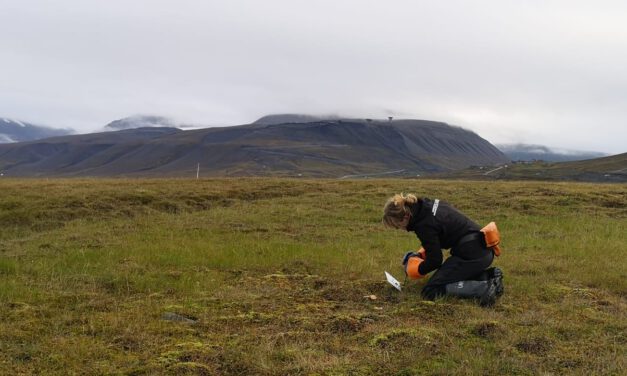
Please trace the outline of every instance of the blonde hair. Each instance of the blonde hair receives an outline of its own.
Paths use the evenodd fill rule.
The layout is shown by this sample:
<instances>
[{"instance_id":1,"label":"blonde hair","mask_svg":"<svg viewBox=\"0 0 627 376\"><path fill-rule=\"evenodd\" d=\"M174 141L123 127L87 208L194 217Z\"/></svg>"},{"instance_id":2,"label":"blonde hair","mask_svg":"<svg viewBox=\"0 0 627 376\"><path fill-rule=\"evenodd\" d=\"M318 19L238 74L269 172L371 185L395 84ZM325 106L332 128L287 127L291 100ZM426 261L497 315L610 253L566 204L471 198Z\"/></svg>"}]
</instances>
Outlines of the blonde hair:
<instances>
[{"instance_id":1,"label":"blonde hair","mask_svg":"<svg viewBox=\"0 0 627 376\"><path fill-rule=\"evenodd\" d=\"M384 214L382 221L383 224L389 227L398 228L398 224L403 220L406 214L411 212L409 206L417 202L418 200L415 195L411 194L404 195L403 192L399 194L396 194L392 197L388 199L383 209Z\"/></svg>"}]
</instances>

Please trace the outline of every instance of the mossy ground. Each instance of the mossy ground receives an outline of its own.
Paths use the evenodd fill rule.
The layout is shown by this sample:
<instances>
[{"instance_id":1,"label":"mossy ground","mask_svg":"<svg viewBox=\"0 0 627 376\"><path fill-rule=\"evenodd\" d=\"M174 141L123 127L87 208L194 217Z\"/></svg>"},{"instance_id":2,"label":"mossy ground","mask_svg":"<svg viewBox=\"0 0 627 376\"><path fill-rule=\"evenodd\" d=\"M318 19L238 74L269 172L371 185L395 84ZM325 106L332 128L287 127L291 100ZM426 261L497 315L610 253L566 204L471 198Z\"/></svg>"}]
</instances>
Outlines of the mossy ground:
<instances>
[{"instance_id":1,"label":"mossy ground","mask_svg":"<svg viewBox=\"0 0 627 376\"><path fill-rule=\"evenodd\" d=\"M172 374L176 375L285 374L321 375L508 374L624 374L627 348L627 261L627 185L399 180L366 180L354 181L266 179L165 180L2 180L0 187L0 374ZM384 269L401 278L400 257L419 243L413 234L385 229L380 223L381 208L387 196L400 191L447 200L481 224L495 219L502 233L504 253L495 263L505 271L506 292L493 309L483 309L470 302L451 299L429 302L419 299L422 282L408 284L401 294L384 282ZM174 313L195 322L164 320L164 313Z\"/></svg>"}]
</instances>

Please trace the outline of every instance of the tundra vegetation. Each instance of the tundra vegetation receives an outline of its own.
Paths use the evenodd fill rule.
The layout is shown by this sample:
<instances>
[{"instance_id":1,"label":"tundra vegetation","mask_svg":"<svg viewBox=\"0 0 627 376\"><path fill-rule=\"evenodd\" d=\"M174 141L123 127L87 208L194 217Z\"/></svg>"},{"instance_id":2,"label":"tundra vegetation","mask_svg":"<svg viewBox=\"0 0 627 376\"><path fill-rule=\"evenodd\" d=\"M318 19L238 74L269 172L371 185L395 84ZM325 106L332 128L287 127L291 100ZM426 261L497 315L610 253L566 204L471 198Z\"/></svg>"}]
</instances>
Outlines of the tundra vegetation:
<instances>
[{"instance_id":1,"label":"tundra vegetation","mask_svg":"<svg viewBox=\"0 0 627 376\"><path fill-rule=\"evenodd\" d=\"M474 374L491 375L580 374L625 374L627 342L627 185L526 182L482 182L422 180L316 180L245 178L200 180L166 179L78 179L68 180L2 179L0 185L0 374L60 374L355 375ZM493 309L484 309L468 301L442 299L435 302L421 301L419 293L424 281L408 283L400 294L384 281L384 269L402 280L401 255L419 244L414 234L385 229L380 221L384 200L395 192L408 192L449 201L481 224L496 220L503 236L503 254L495 263L505 271L506 292Z\"/></svg>"}]
</instances>

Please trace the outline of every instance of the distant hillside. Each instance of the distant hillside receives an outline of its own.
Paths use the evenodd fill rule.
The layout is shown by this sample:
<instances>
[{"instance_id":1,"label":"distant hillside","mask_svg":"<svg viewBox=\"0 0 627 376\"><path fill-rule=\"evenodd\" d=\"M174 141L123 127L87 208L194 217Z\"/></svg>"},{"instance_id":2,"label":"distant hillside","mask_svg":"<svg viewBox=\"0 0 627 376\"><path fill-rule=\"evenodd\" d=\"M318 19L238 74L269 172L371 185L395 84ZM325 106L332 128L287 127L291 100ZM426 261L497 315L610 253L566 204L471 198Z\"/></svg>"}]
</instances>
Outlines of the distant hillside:
<instances>
[{"instance_id":1,"label":"distant hillside","mask_svg":"<svg viewBox=\"0 0 627 376\"><path fill-rule=\"evenodd\" d=\"M177 126L174 121L165 117L148 115L137 115L116 120L111 122L105 126L105 130L121 130L138 128L153 127L168 127L172 128Z\"/></svg>"},{"instance_id":2,"label":"distant hillside","mask_svg":"<svg viewBox=\"0 0 627 376\"><path fill-rule=\"evenodd\" d=\"M74 131L69 129L56 129L20 121L4 118L0 118L0 143L8 143L37 140L50 137L66 135L74 133Z\"/></svg>"},{"instance_id":3,"label":"distant hillside","mask_svg":"<svg viewBox=\"0 0 627 376\"><path fill-rule=\"evenodd\" d=\"M199 162L202 176L290 176L341 177L347 175L363 175L392 174L404 176L454 170L474 165L492 165L508 162L508 158L495 147L475 133L443 123L419 120L377 121L347 120L325 120L301 123L266 124L262 121L247 125L182 131L174 128L143 128L86 135L59 137L42 141L7 145L0 145L0 170L7 176L115 176L126 175L153 176L194 176Z\"/></svg>"},{"instance_id":4,"label":"distant hillside","mask_svg":"<svg viewBox=\"0 0 627 376\"><path fill-rule=\"evenodd\" d=\"M606 154L597 152L566 150L559 150L540 145L518 144L499 144L494 145L512 160L515 161L540 161L555 162L574 161L590 159L606 156Z\"/></svg>"},{"instance_id":5,"label":"distant hillside","mask_svg":"<svg viewBox=\"0 0 627 376\"><path fill-rule=\"evenodd\" d=\"M552 163L544 162L531 162L511 163L494 168L473 167L463 170L443 174L439 176L451 178L486 179L525 180L552 180L602 182L627 182L627 153L581 161L559 162Z\"/></svg>"}]
</instances>

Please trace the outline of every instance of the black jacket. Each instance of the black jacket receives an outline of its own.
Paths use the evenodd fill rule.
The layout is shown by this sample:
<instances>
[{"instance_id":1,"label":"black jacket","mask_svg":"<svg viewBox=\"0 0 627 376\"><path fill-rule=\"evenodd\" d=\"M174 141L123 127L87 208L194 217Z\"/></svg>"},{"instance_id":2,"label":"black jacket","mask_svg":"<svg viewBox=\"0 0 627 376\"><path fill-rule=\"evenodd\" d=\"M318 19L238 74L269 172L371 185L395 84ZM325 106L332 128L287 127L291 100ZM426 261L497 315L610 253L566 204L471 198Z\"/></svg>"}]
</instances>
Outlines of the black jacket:
<instances>
[{"instance_id":1,"label":"black jacket","mask_svg":"<svg viewBox=\"0 0 627 376\"><path fill-rule=\"evenodd\" d=\"M420 264L419 269L420 274L424 275L440 267L443 260L442 249L448 249L454 247L457 243L464 235L475 232L480 232L480 226L468 218L446 202L437 200L432 201L426 197L411 206L411 217L406 230L415 232L426 252L424 262ZM452 250L451 254L455 254Z\"/></svg>"}]
</instances>

